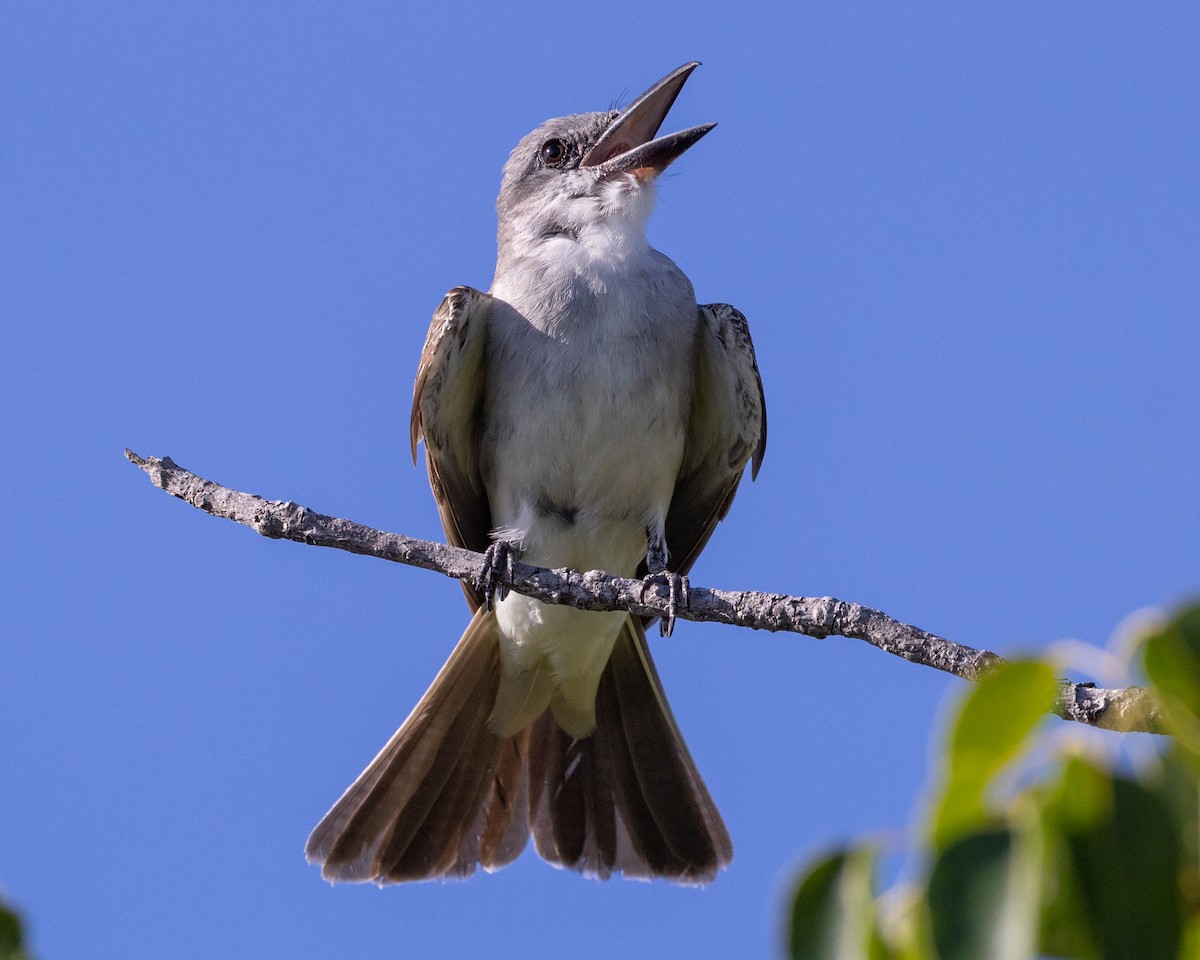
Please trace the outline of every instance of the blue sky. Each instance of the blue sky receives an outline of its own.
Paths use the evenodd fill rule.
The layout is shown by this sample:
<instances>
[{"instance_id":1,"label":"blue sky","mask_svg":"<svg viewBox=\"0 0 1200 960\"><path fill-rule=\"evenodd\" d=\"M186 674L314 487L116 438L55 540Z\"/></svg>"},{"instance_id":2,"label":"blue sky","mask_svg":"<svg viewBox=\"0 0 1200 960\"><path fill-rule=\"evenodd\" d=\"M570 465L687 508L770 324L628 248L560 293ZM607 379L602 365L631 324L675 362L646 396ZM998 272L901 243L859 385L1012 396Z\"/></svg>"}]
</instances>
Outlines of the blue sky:
<instances>
[{"instance_id":1,"label":"blue sky","mask_svg":"<svg viewBox=\"0 0 1200 960\"><path fill-rule=\"evenodd\" d=\"M752 322L772 422L767 460L694 570L693 583L854 599L963 642L1011 654L1071 638L1102 646L1131 610L1175 603L1200 591L1200 70L1197 7L1181 4L630 4L311 4L6 3L0 13L0 306L5 332L0 400L5 456L0 730L0 886L26 913L39 957L506 956L770 955L780 943L782 897L799 861L850 836L895 833L909 821L927 774L931 737L958 682L837 637L821 641L689 624L652 646L678 719L736 843L733 866L705 891L621 881L598 885L526 857L503 872L462 883L383 889L327 886L301 855L306 833L410 710L467 620L458 586L425 572L259 538L154 491L121 450L165 456L222 483L415 536L441 536L425 477L407 461L407 415L413 374L430 313L449 286L490 283L499 168L517 139L546 117L609 106L691 58L702 60L667 124L721 124L664 177L650 237L691 275L701 300L734 303Z\"/></svg>"}]
</instances>

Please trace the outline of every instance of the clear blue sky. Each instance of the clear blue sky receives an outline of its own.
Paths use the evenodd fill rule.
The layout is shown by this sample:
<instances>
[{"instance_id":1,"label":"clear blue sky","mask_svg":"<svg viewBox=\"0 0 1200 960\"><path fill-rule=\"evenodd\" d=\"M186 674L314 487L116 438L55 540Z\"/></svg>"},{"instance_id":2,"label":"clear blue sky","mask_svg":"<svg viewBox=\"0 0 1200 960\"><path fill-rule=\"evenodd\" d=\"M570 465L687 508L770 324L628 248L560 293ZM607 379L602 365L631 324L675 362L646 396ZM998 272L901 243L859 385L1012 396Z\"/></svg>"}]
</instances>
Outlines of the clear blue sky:
<instances>
[{"instance_id":1,"label":"clear blue sky","mask_svg":"<svg viewBox=\"0 0 1200 960\"><path fill-rule=\"evenodd\" d=\"M329 888L301 855L307 832L407 713L457 639L467 615L457 585L425 572L260 538L154 491L121 450L164 456L231 486L413 535L441 536L424 473L407 462L407 418L413 374L430 313L450 285L490 283L499 167L518 138L546 117L609 106L689 59L703 60L672 113L671 127L720 122L663 180L651 238L693 277L700 300L732 302L751 319L771 415L768 458L693 572L694 583L854 599L972 645L1015 654L1070 637L1101 645L1132 609L1175 602L1200 591L1200 7L1181 3L674 4L50 3L14 0L0 11L0 310L4 319L0 736L0 884L27 915L39 957L758 956L778 948L784 888L800 860L851 835L896 831L908 822L926 775L930 739L958 682L840 638L819 641L687 624L653 646L676 714L736 842L733 867L703 892L616 880L601 886L526 857L505 871L457 885Z\"/></svg>"}]
</instances>

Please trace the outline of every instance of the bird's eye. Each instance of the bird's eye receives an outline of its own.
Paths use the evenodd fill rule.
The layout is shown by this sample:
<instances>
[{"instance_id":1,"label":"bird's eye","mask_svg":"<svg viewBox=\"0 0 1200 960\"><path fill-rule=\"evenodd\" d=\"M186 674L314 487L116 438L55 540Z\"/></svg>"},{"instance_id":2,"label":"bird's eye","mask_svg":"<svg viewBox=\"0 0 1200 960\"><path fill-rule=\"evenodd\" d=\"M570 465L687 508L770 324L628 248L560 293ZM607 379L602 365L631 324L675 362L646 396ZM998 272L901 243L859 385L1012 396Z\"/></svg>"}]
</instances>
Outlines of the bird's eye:
<instances>
[{"instance_id":1,"label":"bird's eye","mask_svg":"<svg viewBox=\"0 0 1200 960\"><path fill-rule=\"evenodd\" d=\"M540 157L547 166L555 167L560 166L567 160L569 153L567 145L562 139L554 138L547 141L541 146Z\"/></svg>"}]
</instances>

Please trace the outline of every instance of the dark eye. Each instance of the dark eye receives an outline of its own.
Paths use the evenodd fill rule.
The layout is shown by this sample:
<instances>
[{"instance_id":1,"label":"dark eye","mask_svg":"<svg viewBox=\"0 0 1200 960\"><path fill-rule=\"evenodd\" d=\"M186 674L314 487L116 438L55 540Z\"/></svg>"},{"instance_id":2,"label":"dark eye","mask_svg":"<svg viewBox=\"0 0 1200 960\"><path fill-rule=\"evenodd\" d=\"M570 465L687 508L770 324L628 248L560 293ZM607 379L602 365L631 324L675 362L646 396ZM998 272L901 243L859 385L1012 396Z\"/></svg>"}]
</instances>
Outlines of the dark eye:
<instances>
[{"instance_id":1,"label":"dark eye","mask_svg":"<svg viewBox=\"0 0 1200 960\"><path fill-rule=\"evenodd\" d=\"M569 153L567 145L562 139L554 138L545 142L540 148L540 157L547 166L556 167L561 165L567 160Z\"/></svg>"}]
</instances>

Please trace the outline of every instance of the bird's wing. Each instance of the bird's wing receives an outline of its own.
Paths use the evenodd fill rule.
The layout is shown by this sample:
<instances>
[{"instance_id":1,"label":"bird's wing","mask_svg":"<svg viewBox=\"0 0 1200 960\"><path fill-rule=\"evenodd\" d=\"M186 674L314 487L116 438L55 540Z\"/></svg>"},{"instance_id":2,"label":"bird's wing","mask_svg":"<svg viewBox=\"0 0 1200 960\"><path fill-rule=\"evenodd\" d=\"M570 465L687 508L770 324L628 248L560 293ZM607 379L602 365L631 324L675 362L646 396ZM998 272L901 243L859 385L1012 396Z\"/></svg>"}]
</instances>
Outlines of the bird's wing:
<instances>
[{"instance_id":1,"label":"bird's wing","mask_svg":"<svg viewBox=\"0 0 1200 960\"><path fill-rule=\"evenodd\" d=\"M670 571L686 573L731 505L746 464L750 461L752 479L756 477L765 451L767 428L765 401L747 321L739 311L727 304L700 306L700 327L694 363L694 385L683 460L665 525Z\"/></svg>"},{"instance_id":2,"label":"bird's wing","mask_svg":"<svg viewBox=\"0 0 1200 960\"><path fill-rule=\"evenodd\" d=\"M453 545L481 552L491 544L492 517L481 473L479 432L486 374L486 341L492 298L474 289L462 286L451 289L434 313L418 366L409 434L415 464L418 441L424 437L429 477L447 539ZM473 611L482 603L478 592L464 582L463 587Z\"/></svg>"}]
</instances>

